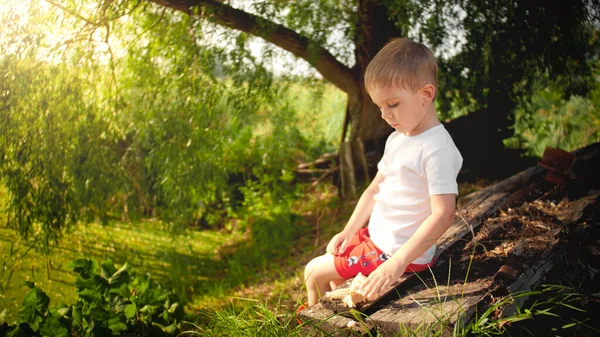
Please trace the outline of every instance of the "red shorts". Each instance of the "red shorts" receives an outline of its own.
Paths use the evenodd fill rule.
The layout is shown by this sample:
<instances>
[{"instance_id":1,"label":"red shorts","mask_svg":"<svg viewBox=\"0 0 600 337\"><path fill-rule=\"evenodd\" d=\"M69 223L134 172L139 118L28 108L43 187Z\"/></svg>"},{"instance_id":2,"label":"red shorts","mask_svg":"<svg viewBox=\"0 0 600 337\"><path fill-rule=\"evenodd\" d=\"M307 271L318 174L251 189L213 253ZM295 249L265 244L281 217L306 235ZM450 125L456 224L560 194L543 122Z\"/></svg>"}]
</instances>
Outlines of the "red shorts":
<instances>
[{"instance_id":1,"label":"red shorts","mask_svg":"<svg viewBox=\"0 0 600 337\"><path fill-rule=\"evenodd\" d=\"M391 257L383 252L372 242L367 228L362 228L357 233L343 254L335 255L334 262L336 270L341 278L348 279L354 277L360 272L366 276L373 272L377 267ZM425 270L432 265L434 260L427 264L409 264L405 272L417 272Z\"/></svg>"}]
</instances>

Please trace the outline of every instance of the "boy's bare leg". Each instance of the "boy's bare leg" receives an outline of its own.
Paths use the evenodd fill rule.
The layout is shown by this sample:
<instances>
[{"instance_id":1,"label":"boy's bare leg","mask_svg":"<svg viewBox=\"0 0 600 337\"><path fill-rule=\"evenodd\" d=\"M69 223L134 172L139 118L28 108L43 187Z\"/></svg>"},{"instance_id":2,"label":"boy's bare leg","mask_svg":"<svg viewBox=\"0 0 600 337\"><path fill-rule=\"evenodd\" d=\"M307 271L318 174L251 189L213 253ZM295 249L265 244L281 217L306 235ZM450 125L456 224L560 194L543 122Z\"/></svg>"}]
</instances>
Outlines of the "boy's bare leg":
<instances>
[{"instance_id":1,"label":"boy's bare leg","mask_svg":"<svg viewBox=\"0 0 600 337\"><path fill-rule=\"evenodd\" d=\"M330 281L330 287L333 291L334 290L341 284L346 280L342 279L338 279L340 280L336 280Z\"/></svg>"},{"instance_id":2,"label":"boy's bare leg","mask_svg":"<svg viewBox=\"0 0 600 337\"><path fill-rule=\"evenodd\" d=\"M324 295L326 292L331 290L330 282L338 282L338 284L344 280L340 277L335 268L333 255L328 253L315 258L308 263L305 269L305 279L308 295L308 305L312 306L318 303L320 297Z\"/></svg>"}]
</instances>

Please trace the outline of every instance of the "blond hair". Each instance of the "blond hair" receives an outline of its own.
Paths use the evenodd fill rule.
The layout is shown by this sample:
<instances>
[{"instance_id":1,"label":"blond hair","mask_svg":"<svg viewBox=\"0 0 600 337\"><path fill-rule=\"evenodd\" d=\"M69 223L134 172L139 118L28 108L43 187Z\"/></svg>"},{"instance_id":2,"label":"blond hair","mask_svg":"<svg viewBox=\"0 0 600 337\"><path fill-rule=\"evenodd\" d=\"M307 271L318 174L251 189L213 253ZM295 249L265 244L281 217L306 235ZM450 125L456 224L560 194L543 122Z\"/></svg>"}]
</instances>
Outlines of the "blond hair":
<instances>
[{"instance_id":1,"label":"blond hair","mask_svg":"<svg viewBox=\"0 0 600 337\"><path fill-rule=\"evenodd\" d=\"M431 50L424 45L406 38L396 38L387 43L376 55L371 61L367 67L364 79L364 82L367 92L374 87L383 87L393 85L408 90L416 92L426 84L433 84L436 90L438 85L437 76L438 64Z\"/></svg>"}]
</instances>

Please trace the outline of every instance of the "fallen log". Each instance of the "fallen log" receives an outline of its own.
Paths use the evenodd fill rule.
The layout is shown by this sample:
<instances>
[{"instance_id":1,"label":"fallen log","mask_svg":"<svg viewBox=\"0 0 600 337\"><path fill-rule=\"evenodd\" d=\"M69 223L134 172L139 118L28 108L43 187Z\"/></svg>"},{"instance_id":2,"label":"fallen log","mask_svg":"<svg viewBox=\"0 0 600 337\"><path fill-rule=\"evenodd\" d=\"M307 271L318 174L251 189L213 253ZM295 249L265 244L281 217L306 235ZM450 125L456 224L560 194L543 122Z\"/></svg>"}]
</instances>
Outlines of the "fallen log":
<instances>
[{"instance_id":1,"label":"fallen log","mask_svg":"<svg viewBox=\"0 0 600 337\"><path fill-rule=\"evenodd\" d=\"M417 330L421 327L431 327L434 323L443 321L447 329L458 323L463 324L470 319L477 310L477 304L482 304L491 291L490 286L502 281L508 291L522 291L536 286L552 265L552 255L548 253L539 258L536 265L524 272L509 265L499 265L495 274L481 277L467 286L454 283L436 287L435 293L428 289L419 289L419 278L412 274L405 274L395 284L390 292L373 301L363 303L353 312L336 302L323 299L319 304L301 312L300 316L304 321L323 322L324 317L330 318L321 326L326 326L329 332L337 329L348 330L348 324L357 312L362 312L362 320L365 324L353 328L355 333L361 331L366 334L373 326L386 335L407 327ZM569 193L568 187L574 186L582 190L581 182L568 180L562 185L557 186L545 180L546 170L537 165L494 185L463 198L456 219L451 227L438 241L437 261L434 269L439 269L450 263L458 250L462 250L472 238L479 227L489 218L504 210L540 199L563 196ZM597 182L587 176L600 168L600 144L595 144L586 148L574 152L577 159L573 167L578 180ZM548 231L548 238L556 236L560 232L553 228L538 225L539 229ZM438 301L429 306L418 305L418 303L426 303L436 296ZM585 207L579 211L572 207L575 214L583 214ZM598 184L588 184L587 188L592 188ZM331 319L345 316L347 320L339 319ZM518 246L510 247L509 253ZM434 273L425 271L420 274ZM444 300L452 297L453 301ZM349 284L350 280L340 286ZM551 250L552 245L545 248Z\"/></svg>"},{"instance_id":2,"label":"fallen log","mask_svg":"<svg viewBox=\"0 0 600 337\"><path fill-rule=\"evenodd\" d=\"M476 228L480 226L487 217L492 215L502 207L506 206L508 202L512 202L511 193L524 183L523 182L529 180L533 177L541 178L543 172L541 168L533 167L510 178L500 183L485 189L472 196L467 204L457 212L457 218L447 232L438 241L438 249L436 253L438 264L444 263L444 259L443 252L450 248L453 244L457 243L469 233L473 233ZM338 302L329 301L325 298L322 298L320 303L300 313L301 319L306 320L319 320L337 313L343 313L349 310ZM415 274L404 274L392 287L388 292L389 293L413 277ZM378 299L361 303L357 310L365 310L371 307L376 303ZM352 280L348 280L339 287L348 287ZM337 326L343 329L345 326ZM379 298L385 297L386 293Z\"/></svg>"},{"instance_id":3,"label":"fallen log","mask_svg":"<svg viewBox=\"0 0 600 337\"><path fill-rule=\"evenodd\" d=\"M509 293L513 293L526 292L532 290L542 282L549 271L554 267L557 255L556 249L552 249L543 253L537 264L526 270L520 275L514 278L514 282L510 283L506 288ZM565 227L571 230L581 221L587 218L590 213L600 209L600 192L595 191L591 191L589 195L569 203L564 212L559 215L560 220L564 222ZM521 296L516 299L512 305L503 309L503 315L506 316L514 314L518 307L522 307L523 303L528 299L528 296ZM559 233L555 233L556 238Z\"/></svg>"},{"instance_id":4,"label":"fallen log","mask_svg":"<svg viewBox=\"0 0 600 337\"><path fill-rule=\"evenodd\" d=\"M586 219L588 214L600 206L600 192L592 191L590 195L571 202L565 201L553 206L552 202L545 203L538 201L532 204L524 203L519 212L526 213L533 210L530 232L532 239L543 240L543 247L538 245L526 255L527 249L516 245L511 246L499 269L491 276L483 276L468 282L458 275L449 279L445 285L439 285L435 282L425 282L413 288L368 317L367 322L381 334L394 336L410 330L412 335L421 335L425 336L433 334L451 335L456 326L463 327L474 318L476 313L481 314L493 301L501 301L504 296L519 294L503 305L495 307L494 314L497 318L510 316L516 313L516 308L521 307L528 298L529 291L536 289L543 281L556 262L561 230L566 228L567 233L576 224ZM537 226L535 222L540 210L536 205L542 208L547 207L549 212L540 216L545 219L553 219L561 222ZM527 238L518 238L514 239L523 245ZM436 276L441 277L439 271ZM513 212L514 217L518 212Z\"/></svg>"},{"instance_id":5,"label":"fallen log","mask_svg":"<svg viewBox=\"0 0 600 337\"><path fill-rule=\"evenodd\" d=\"M435 288L424 285L411 289L406 295L373 314L368 319L369 324L377 329L379 333L385 336L395 336L405 331L411 331L411 335L416 334L426 336L441 332L451 332L452 326L459 322L463 325L475 313L476 305L488 295L490 287L493 281L491 276L471 283L458 283L450 285L439 285Z\"/></svg>"}]
</instances>

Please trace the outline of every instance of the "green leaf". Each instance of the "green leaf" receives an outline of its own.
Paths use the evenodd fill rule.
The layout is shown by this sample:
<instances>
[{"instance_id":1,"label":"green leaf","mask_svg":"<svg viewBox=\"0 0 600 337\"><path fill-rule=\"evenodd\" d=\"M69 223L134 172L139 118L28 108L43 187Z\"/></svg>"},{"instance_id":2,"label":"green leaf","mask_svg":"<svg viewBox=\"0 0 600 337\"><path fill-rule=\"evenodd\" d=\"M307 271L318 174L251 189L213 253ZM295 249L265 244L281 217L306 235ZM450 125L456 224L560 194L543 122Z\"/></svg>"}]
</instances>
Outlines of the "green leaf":
<instances>
[{"instance_id":1,"label":"green leaf","mask_svg":"<svg viewBox=\"0 0 600 337\"><path fill-rule=\"evenodd\" d=\"M103 277L102 276L97 274L93 276L94 281L95 291L99 293L100 295L104 295L107 290L109 289L109 285L108 280Z\"/></svg>"},{"instance_id":2,"label":"green leaf","mask_svg":"<svg viewBox=\"0 0 600 337\"><path fill-rule=\"evenodd\" d=\"M152 282L151 278L147 275L144 276L138 279L139 285L139 293L144 293L151 287L152 283Z\"/></svg>"},{"instance_id":3,"label":"green leaf","mask_svg":"<svg viewBox=\"0 0 600 337\"><path fill-rule=\"evenodd\" d=\"M58 314L63 317L68 316L71 312L71 307L67 306L59 308L58 307L57 312Z\"/></svg>"},{"instance_id":4,"label":"green leaf","mask_svg":"<svg viewBox=\"0 0 600 337\"><path fill-rule=\"evenodd\" d=\"M125 316L129 319L131 319L135 317L136 315L137 307L135 303L130 303L132 304L127 305L124 311Z\"/></svg>"},{"instance_id":5,"label":"green leaf","mask_svg":"<svg viewBox=\"0 0 600 337\"><path fill-rule=\"evenodd\" d=\"M179 304L180 303L176 302L172 304L171 305L168 310L168 312L172 314L173 313L178 309L179 305Z\"/></svg>"},{"instance_id":6,"label":"green leaf","mask_svg":"<svg viewBox=\"0 0 600 337\"><path fill-rule=\"evenodd\" d=\"M109 312L106 310L100 307L96 306L92 306L89 310L87 317L88 319L93 321L100 322L106 321L109 317ZM84 315L85 317L85 312Z\"/></svg>"},{"instance_id":7,"label":"green leaf","mask_svg":"<svg viewBox=\"0 0 600 337\"><path fill-rule=\"evenodd\" d=\"M54 337L69 337L69 333L67 328L57 319L53 317L48 317L41 327L40 331L43 336Z\"/></svg>"},{"instance_id":8,"label":"green leaf","mask_svg":"<svg viewBox=\"0 0 600 337\"><path fill-rule=\"evenodd\" d=\"M154 314L160 307L156 305L146 305L140 309L140 312L145 313Z\"/></svg>"},{"instance_id":9,"label":"green leaf","mask_svg":"<svg viewBox=\"0 0 600 337\"><path fill-rule=\"evenodd\" d=\"M84 289L78 292L79 298L79 299L84 301L85 302L90 303L96 301L99 297L99 295L95 290L91 289Z\"/></svg>"},{"instance_id":10,"label":"green leaf","mask_svg":"<svg viewBox=\"0 0 600 337\"><path fill-rule=\"evenodd\" d=\"M128 283L130 279L129 273L127 271L127 263L123 263L125 264L109 278L109 284L119 285L124 283Z\"/></svg>"},{"instance_id":11,"label":"green leaf","mask_svg":"<svg viewBox=\"0 0 600 337\"><path fill-rule=\"evenodd\" d=\"M34 330L38 330L40 325L43 321L43 317L41 313L36 310L34 306L27 306L22 308L19 314L19 323L28 323Z\"/></svg>"},{"instance_id":12,"label":"green leaf","mask_svg":"<svg viewBox=\"0 0 600 337\"><path fill-rule=\"evenodd\" d=\"M50 302L50 298L40 289L35 287L29 291L25 296L22 303L22 307L31 307L35 308L38 312L43 313L46 311Z\"/></svg>"},{"instance_id":13,"label":"green leaf","mask_svg":"<svg viewBox=\"0 0 600 337\"><path fill-rule=\"evenodd\" d=\"M73 269L73 271L80 274L82 278L87 279L96 274L98 269L98 263L95 259L84 258L82 259L78 259L71 262L68 266Z\"/></svg>"},{"instance_id":14,"label":"green leaf","mask_svg":"<svg viewBox=\"0 0 600 337\"><path fill-rule=\"evenodd\" d=\"M121 315L110 315L113 316L109 318L108 327L113 333L114 334L118 334L122 332L127 330L127 326L123 321L123 316Z\"/></svg>"},{"instance_id":15,"label":"green leaf","mask_svg":"<svg viewBox=\"0 0 600 337\"><path fill-rule=\"evenodd\" d=\"M119 288L114 288L109 290L109 294L115 294L122 298L126 299L129 298L130 292L128 284L123 284L118 287Z\"/></svg>"},{"instance_id":16,"label":"green leaf","mask_svg":"<svg viewBox=\"0 0 600 337\"><path fill-rule=\"evenodd\" d=\"M153 322L152 325L158 327L165 332L169 334L174 334L177 332L178 326L177 322L173 322L172 324L167 326L163 326L157 323Z\"/></svg>"},{"instance_id":17,"label":"green leaf","mask_svg":"<svg viewBox=\"0 0 600 337\"><path fill-rule=\"evenodd\" d=\"M160 312L161 307L154 305L145 305L138 311L140 314L141 320L148 323L152 321L155 314Z\"/></svg>"},{"instance_id":18,"label":"green leaf","mask_svg":"<svg viewBox=\"0 0 600 337\"><path fill-rule=\"evenodd\" d=\"M87 278L78 277L75 282L76 287L78 291L78 293L83 290L88 289L94 290L96 287L93 279Z\"/></svg>"},{"instance_id":19,"label":"green leaf","mask_svg":"<svg viewBox=\"0 0 600 337\"><path fill-rule=\"evenodd\" d=\"M72 309L72 315L73 319L72 321L74 326L79 327L81 327L83 323L82 307L80 306L73 306Z\"/></svg>"},{"instance_id":20,"label":"green leaf","mask_svg":"<svg viewBox=\"0 0 600 337\"><path fill-rule=\"evenodd\" d=\"M101 272L103 277L107 279L109 279L116 271L116 269L112 260L110 259L108 259L104 261L101 266Z\"/></svg>"}]
</instances>

